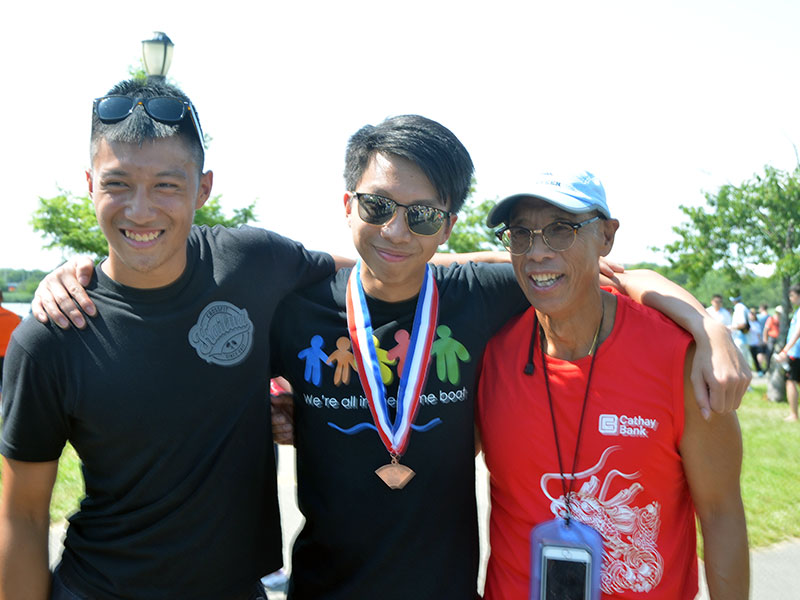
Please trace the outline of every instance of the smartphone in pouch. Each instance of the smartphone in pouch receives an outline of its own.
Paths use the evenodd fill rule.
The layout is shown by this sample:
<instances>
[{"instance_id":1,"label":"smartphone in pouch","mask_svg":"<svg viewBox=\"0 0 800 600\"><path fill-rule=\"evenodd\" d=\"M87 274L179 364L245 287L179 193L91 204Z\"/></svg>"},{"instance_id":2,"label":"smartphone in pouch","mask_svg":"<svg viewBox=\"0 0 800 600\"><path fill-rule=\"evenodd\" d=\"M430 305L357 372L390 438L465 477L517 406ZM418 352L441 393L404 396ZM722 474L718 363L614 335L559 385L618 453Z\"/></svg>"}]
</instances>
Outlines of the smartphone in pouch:
<instances>
[{"instance_id":1,"label":"smartphone in pouch","mask_svg":"<svg viewBox=\"0 0 800 600\"><path fill-rule=\"evenodd\" d=\"M592 564L590 552L583 548L571 546L543 545L541 555L541 584L540 599L545 600L591 600L591 574Z\"/></svg>"}]
</instances>

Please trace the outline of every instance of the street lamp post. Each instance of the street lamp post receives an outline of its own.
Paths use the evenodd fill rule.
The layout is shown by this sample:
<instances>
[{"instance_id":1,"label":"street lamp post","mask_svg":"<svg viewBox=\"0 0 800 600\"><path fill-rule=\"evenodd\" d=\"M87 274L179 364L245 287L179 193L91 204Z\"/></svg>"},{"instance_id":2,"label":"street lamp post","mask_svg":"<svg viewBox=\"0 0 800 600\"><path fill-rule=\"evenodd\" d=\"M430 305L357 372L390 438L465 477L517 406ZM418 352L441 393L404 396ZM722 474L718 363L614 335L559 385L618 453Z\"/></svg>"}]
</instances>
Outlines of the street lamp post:
<instances>
[{"instance_id":1,"label":"street lamp post","mask_svg":"<svg viewBox=\"0 0 800 600\"><path fill-rule=\"evenodd\" d=\"M174 48L174 44L164 32L154 32L153 38L142 41L142 48L145 70L149 78L163 81L170 67Z\"/></svg>"}]
</instances>

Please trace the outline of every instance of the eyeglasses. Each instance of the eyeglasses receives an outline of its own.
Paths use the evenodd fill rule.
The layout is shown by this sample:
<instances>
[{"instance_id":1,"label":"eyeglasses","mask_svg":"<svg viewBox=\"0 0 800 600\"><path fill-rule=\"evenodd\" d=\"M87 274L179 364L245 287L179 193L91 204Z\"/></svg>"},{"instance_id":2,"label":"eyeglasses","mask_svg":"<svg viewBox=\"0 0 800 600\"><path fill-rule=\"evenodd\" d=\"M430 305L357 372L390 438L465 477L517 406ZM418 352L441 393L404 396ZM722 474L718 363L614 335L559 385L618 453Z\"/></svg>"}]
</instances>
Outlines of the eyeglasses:
<instances>
[{"instance_id":1,"label":"eyeglasses","mask_svg":"<svg viewBox=\"0 0 800 600\"><path fill-rule=\"evenodd\" d=\"M568 250L574 243L579 229L601 218L599 215L579 223L574 223L559 221L553 222L541 229L533 230L519 226L505 226L499 230L495 234L507 250L514 255L525 255L532 246L536 234L540 234L545 244L553 251L562 252Z\"/></svg>"},{"instance_id":2,"label":"eyeglasses","mask_svg":"<svg viewBox=\"0 0 800 600\"><path fill-rule=\"evenodd\" d=\"M393 219L399 206L405 208L405 217L407 226L412 233L423 236L431 236L439 232L451 213L445 210L422 204L407 205L401 204L391 199L376 194L352 192L358 201L358 212L361 219L365 222L372 225L385 225Z\"/></svg>"},{"instance_id":3,"label":"eyeglasses","mask_svg":"<svg viewBox=\"0 0 800 600\"><path fill-rule=\"evenodd\" d=\"M101 122L109 124L120 122L132 114L136 107L141 105L148 116L157 121L168 124L176 124L183 120L188 110L200 142L201 148L204 148L204 136L197 115L197 111L191 103L180 98L171 96L159 96L147 98L136 98L120 95L109 95L94 100L94 110Z\"/></svg>"}]
</instances>

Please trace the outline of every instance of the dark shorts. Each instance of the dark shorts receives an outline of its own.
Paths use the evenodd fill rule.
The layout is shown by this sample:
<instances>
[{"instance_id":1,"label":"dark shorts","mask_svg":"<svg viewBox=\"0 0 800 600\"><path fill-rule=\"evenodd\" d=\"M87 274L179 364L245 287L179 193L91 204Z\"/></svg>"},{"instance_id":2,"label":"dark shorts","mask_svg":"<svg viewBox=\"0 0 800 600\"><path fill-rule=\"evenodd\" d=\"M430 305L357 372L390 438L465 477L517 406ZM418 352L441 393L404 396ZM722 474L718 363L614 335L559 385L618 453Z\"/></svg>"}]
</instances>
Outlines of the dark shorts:
<instances>
[{"instance_id":1,"label":"dark shorts","mask_svg":"<svg viewBox=\"0 0 800 600\"><path fill-rule=\"evenodd\" d=\"M800 382L800 358L795 358L789 357L789 369L787 375L787 379L796 382Z\"/></svg>"},{"instance_id":2,"label":"dark shorts","mask_svg":"<svg viewBox=\"0 0 800 600\"><path fill-rule=\"evenodd\" d=\"M56 571L53 575L52 584L52 588L50 600L91 600L91 597L74 592L67 587ZM254 584L252 592L240 600L268 600L266 592L260 581Z\"/></svg>"}]
</instances>

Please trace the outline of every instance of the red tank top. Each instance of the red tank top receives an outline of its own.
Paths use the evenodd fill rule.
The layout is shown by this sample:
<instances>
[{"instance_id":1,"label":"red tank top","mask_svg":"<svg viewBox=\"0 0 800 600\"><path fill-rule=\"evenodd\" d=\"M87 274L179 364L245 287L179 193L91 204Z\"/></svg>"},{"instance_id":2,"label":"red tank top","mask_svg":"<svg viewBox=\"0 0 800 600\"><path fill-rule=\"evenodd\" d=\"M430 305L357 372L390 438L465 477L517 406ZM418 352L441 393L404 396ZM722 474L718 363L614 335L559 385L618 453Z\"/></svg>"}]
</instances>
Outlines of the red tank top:
<instances>
[{"instance_id":1,"label":"red tank top","mask_svg":"<svg viewBox=\"0 0 800 600\"><path fill-rule=\"evenodd\" d=\"M602 590L604 599L642 598L671 600L694 599L698 588L694 510L678 450L683 428L684 357L691 337L663 316L624 297L617 297L617 311L613 331L598 350L588 401L572 495L573 516L597 529L604 537ZM530 533L533 526L562 513L564 498L538 343L535 354L535 373L524 375L535 312L531 309L507 325L487 346L478 389L478 416L486 462L491 474L490 556L484 600L526 600L530 594ZM572 362L548 357L548 372L564 468L571 466L591 356Z\"/></svg>"}]
</instances>

